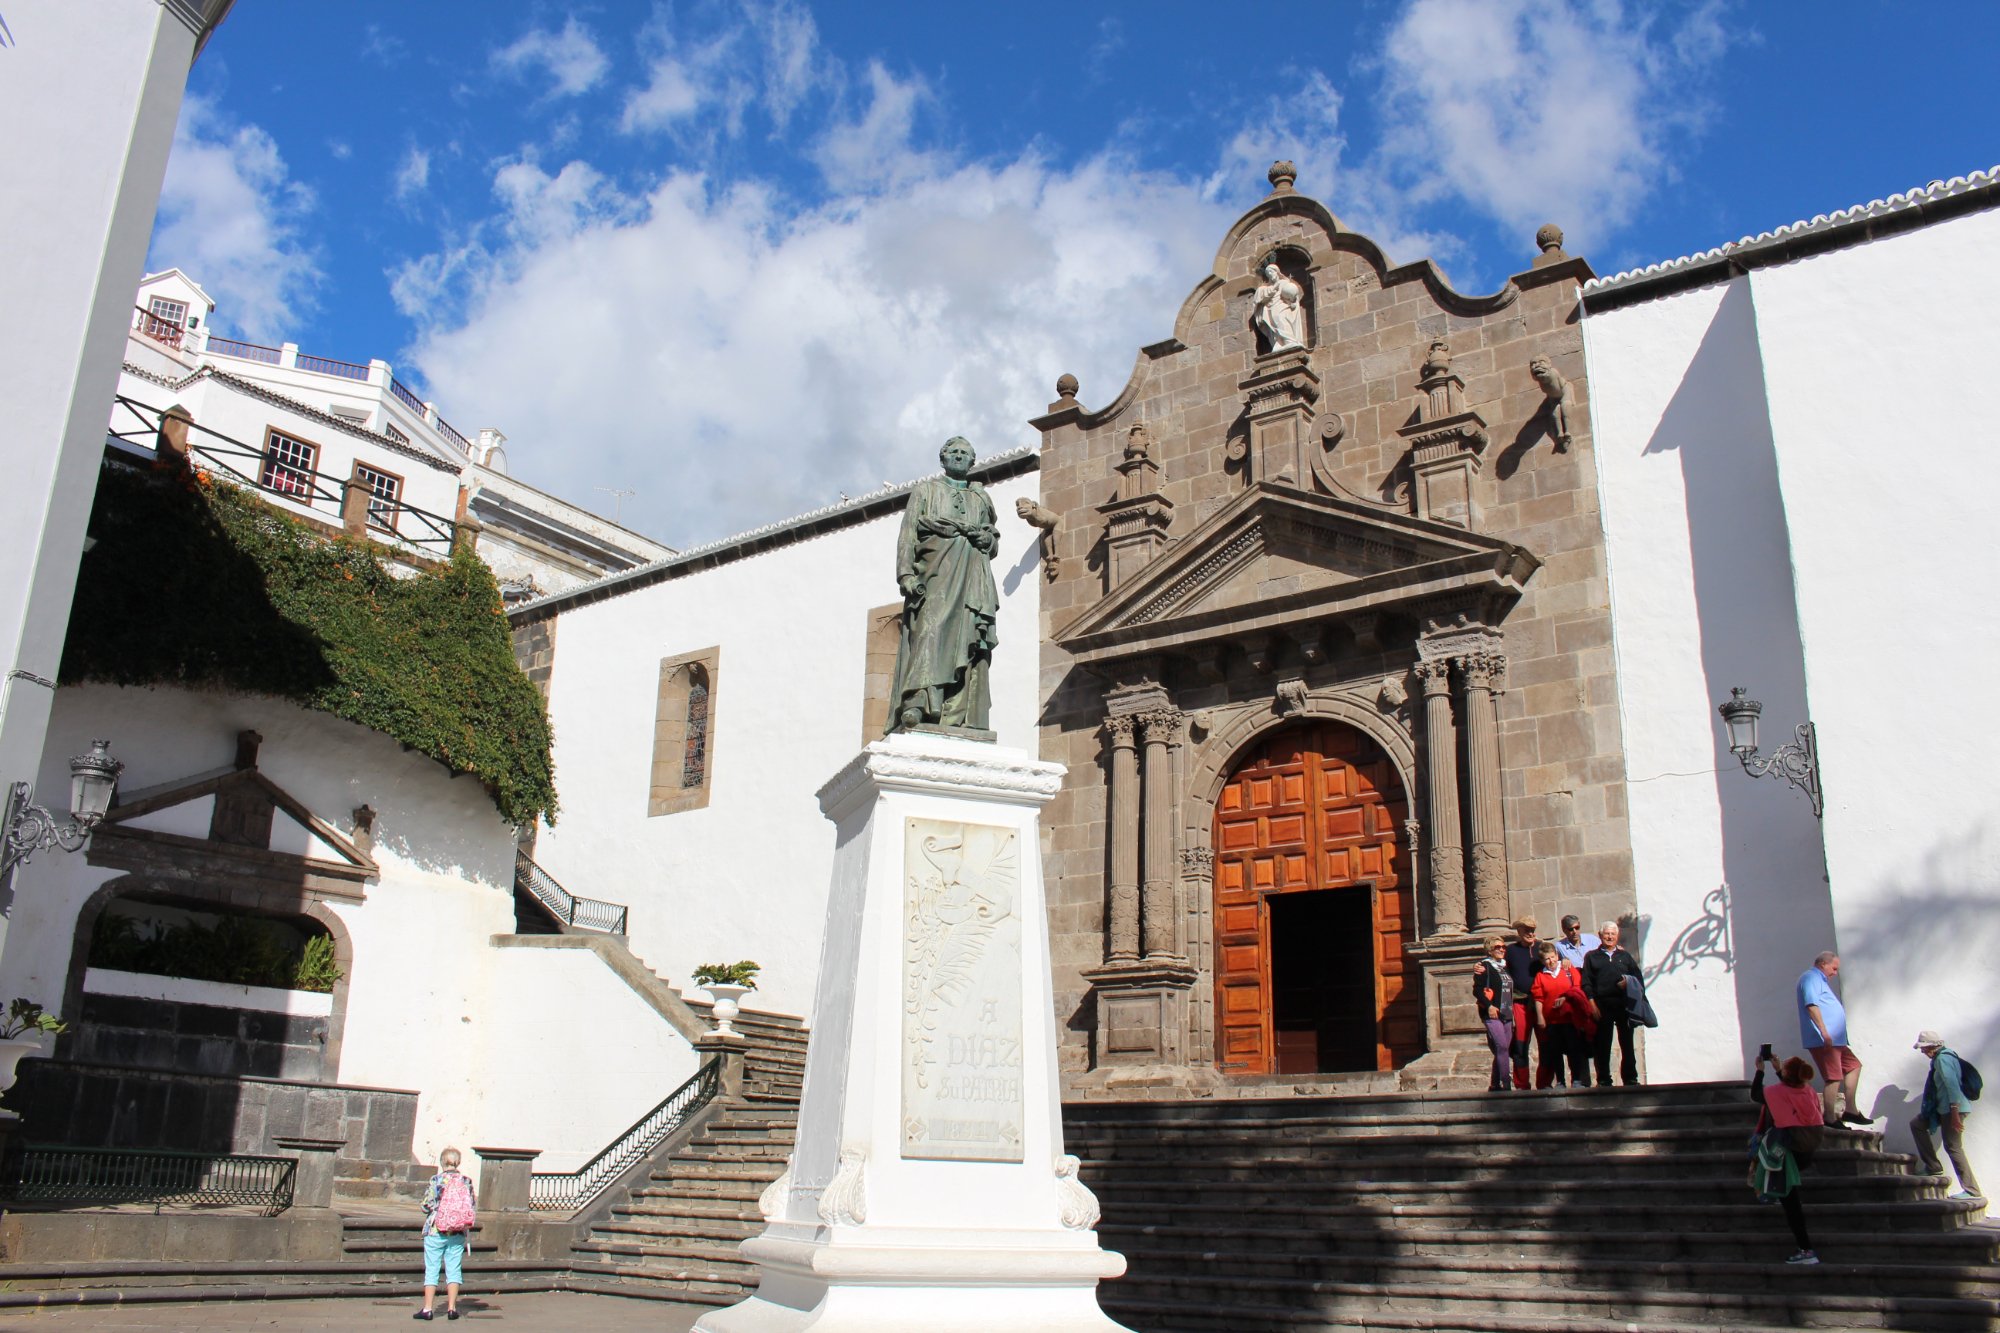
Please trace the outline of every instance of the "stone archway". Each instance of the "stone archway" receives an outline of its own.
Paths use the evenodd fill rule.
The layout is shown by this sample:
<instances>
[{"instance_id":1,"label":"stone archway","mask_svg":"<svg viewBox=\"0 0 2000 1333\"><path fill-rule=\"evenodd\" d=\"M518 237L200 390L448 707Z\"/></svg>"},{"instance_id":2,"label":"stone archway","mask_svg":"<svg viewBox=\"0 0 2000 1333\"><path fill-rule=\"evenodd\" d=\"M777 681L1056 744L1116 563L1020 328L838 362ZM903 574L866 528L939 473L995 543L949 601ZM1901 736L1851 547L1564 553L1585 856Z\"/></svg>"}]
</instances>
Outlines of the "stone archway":
<instances>
[{"instance_id":1,"label":"stone archway","mask_svg":"<svg viewBox=\"0 0 2000 1333\"><path fill-rule=\"evenodd\" d=\"M1305 720L1266 730L1232 763L1213 806L1212 946L1205 960L1212 970L1216 1063L1224 1074L1241 1076L1393 1070L1423 1054L1421 1000L1407 952L1415 937L1415 897L1410 875L1408 787L1394 760L1367 735L1347 723Z\"/></svg>"}]
</instances>

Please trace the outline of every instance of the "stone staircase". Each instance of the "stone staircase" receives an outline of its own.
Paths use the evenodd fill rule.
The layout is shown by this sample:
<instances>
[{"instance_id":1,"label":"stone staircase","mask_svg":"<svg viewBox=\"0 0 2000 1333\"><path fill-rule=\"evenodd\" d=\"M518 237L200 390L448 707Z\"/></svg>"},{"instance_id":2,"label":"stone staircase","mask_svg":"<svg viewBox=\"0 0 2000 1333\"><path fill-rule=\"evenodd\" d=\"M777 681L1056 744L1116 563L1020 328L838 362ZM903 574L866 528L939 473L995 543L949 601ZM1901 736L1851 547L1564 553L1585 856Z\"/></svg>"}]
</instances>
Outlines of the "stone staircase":
<instances>
[{"instance_id":1,"label":"stone staircase","mask_svg":"<svg viewBox=\"0 0 2000 1333\"><path fill-rule=\"evenodd\" d=\"M634 1187L575 1245L570 1288L711 1305L734 1304L756 1287L756 1269L737 1256L737 1244L763 1229L757 1200L766 1186L782 1174L794 1142L808 1033L797 1018L744 1010L734 1025L749 1040L742 1100L720 1107Z\"/></svg>"},{"instance_id":2,"label":"stone staircase","mask_svg":"<svg viewBox=\"0 0 2000 1333\"><path fill-rule=\"evenodd\" d=\"M1915 1159L1884 1151L1880 1132L1831 1131L1801 1195L1822 1265L1791 1268L1781 1261L1795 1248L1778 1208L1757 1204L1746 1184L1745 1142L1756 1116L1741 1084L1537 1094L1452 1094L1067 1106L1066 1142L1103 1207L1102 1243L1127 1255L1128 1276L1099 1288L1106 1310L1136 1330L1409 1329L1438 1333L1658 1333L1699 1328L1846 1328L1963 1331L2000 1329L2000 1229L1980 1223L1981 1206L1946 1199L1944 1179L1909 1175Z\"/></svg>"}]
</instances>

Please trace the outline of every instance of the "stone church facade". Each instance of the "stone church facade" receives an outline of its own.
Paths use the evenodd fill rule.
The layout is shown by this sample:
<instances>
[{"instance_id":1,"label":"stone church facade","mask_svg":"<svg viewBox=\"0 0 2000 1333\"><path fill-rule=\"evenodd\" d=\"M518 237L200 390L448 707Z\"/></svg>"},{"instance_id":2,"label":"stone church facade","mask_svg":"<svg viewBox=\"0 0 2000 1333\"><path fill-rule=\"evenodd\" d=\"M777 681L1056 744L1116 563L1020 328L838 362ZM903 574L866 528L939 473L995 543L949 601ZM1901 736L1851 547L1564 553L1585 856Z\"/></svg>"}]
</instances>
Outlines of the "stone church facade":
<instances>
[{"instance_id":1,"label":"stone church facade","mask_svg":"<svg viewBox=\"0 0 2000 1333\"><path fill-rule=\"evenodd\" d=\"M1041 417L1040 501L1054 556L1041 600L1041 752L1070 770L1044 826L1063 1072L1078 1089L1196 1088L1300 1074L1375 1071L1389 1087L1453 1072L1483 1043L1467 981L1483 935L1522 915L1619 916L1634 901L1618 702L1577 293L1592 271L1544 227L1535 261L1489 296L1459 294L1428 261L1391 267L1378 247L1296 189L1290 164L1276 164L1270 194L1232 227L1164 339L1143 349L1131 381L1103 408L1084 407L1069 376ZM1258 314L1289 291L1303 317L1288 328Z\"/></svg>"}]
</instances>

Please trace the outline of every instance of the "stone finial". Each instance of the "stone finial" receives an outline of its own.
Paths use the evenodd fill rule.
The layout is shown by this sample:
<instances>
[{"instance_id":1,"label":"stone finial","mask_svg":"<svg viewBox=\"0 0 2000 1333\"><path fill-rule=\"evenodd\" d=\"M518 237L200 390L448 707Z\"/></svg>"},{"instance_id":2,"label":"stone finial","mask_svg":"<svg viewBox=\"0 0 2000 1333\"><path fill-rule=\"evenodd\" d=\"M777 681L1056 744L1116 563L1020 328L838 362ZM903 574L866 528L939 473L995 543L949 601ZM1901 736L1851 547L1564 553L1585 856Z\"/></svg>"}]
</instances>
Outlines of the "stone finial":
<instances>
[{"instance_id":1,"label":"stone finial","mask_svg":"<svg viewBox=\"0 0 2000 1333\"><path fill-rule=\"evenodd\" d=\"M1065 372L1056 381L1056 390L1059 400L1065 402L1074 402L1080 389L1079 380L1072 374Z\"/></svg>"},{"instance_id":2,"label":"stone finial","mask_svg":"<svg viewBox=\"0 0 2000 1333\"><path fill-rule=\"evenodd\" d=\"M1451 370L1451 354L1447 343L1441 338L1432 341L1426 358L1421 368L1421 375L1426 379L1436 376L1449 374Z\"/></svg>"},{"instance_id":3,"label":"stone finial","mask_svg":"<svg viewBox=\"0 0 2000 1333\"><path fill-rule=\"evenodd\" d=\"M1546 223L1537 230L1535 238L1538 249L1544 252L1561 249L1564 239L1564 234L1561 228L1553 223Z\"/></svg>"},{"instance_id":4,"label":"stone finial","mask_svg":"<svg viewBox=\"0 0 2000 1333\"><path fill-rule=\"evenodd\" d=\"M1128 460L1148 457L1150 453L1150 433L1143 422L1134 425L1129 432L1123 456Z\"/></svg>"},{"instance_id":5,"label":"stone finial","mask_svg":"<svg viewBox=\"0 0 2000 1333\"><path fill-rule=\"evenodd\" d=\"M1272 192L1277 194L1292 193L1297 175L1296 166L1289 160L1276 160L1266 174L1272 186Z\"/></svg>"}]
</instances>

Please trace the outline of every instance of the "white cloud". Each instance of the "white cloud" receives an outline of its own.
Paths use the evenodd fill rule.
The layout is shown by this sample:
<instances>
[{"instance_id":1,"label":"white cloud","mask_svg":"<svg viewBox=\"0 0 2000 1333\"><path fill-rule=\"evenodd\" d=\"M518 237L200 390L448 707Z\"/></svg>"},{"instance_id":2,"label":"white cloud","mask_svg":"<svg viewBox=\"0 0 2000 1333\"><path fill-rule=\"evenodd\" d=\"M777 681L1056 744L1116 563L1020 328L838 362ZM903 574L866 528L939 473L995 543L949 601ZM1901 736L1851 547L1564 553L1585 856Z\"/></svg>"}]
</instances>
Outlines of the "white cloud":
<instances>
[{"instance_id":1,"label":"white cloud","mask_svg":"<svg viewBox=\"0 0 2000 1333\"><path fill-rule=\"evenodd\" d=\"M1087 402L1108 402L1126 382L1137 346L1165 337L1190 284L1204 271L1231 210L1203 200L1194 185L1102 157L1065 172L1028 159L938 170L889 195L845 194L808 213L762 184L720 188L700 174L674 173L642 200L616 195L582 162L551 175L528 163L509 164L494 181L506 211L491 242L442 250L398 273L399 300L425 326L413 356L442 401L508 431L519 476L587 503L597 485L635 486L626 520L679 544L714 537L931 469L939 442L965 432L987 454L1034 440L1024 420L1044 408L1062 371L1081 376Z\"/></svg>"},{"instance_id":2,"label":"white cloud","mask_svg":"<svg viewBox=\"0 0 2000 1333\"><path fill-rule=\"evenodd\" d=\"M1603 236L1630 219L1645 197L1671 175L1669 140L1700 123L1702 76L1727 43L1719 0L1704 0L1672 10L1657 6L1631 11L1616 0L1417 0L1388 34L1383 58L1384 112L1392 123L1381 152L1388 171L1417 204L1454 196L1526 236L1542 221L1557 220L1575 237Z\"/></svg>"},{"instance_id":3,"label":"white cloud","mask_svg":"<svg viewBox=\"0 0 2000 1333\"><path fill-rule=\"evenodd\" d=\"M177 265L195 277L218 301L217 317L224 326L256 341L272 341L289 334L309 309L323 273L302 224L316 207L312 190L292 179L272 137L257 125L231 125L207 98L190 92L183 101L157 214L149 263L154 269Z\"/></svg>"},{"instance_id":4,"label":"white cloud","mask_svg":"<svg viewBox=\"0 0 2000 1333\"><path fill-rule=\"evenodd\" d=\"M348 160L352 155L352 146L344 140L333 138L326 140L326 145L331 156L337 160Z\"/></svg>"},{"instance_id":5,"label":"white cloud","mask_svg":"<svg viewBox=\"0 0 2000 1333\"><path fill-rule=\"evenodd\" d=\"M723 131L732 137L742 132L744 112L753 104L761 105L775 129L782 130L807 94L837 78L837 64L821 56L816 25L809 12L789 0L771 4L747 4L721 28L697 35L675 27L671 13L664 13L640 29L639 44L647 63L647 82L626 92L618 128L627 135L681 130L703 114L720 111Z\"/></svg>"},{"instance_id":6,"label":"white cloud","mask_svg":"<svg viewBox=\"0 0 2000 1333\"><path fill-rule=\"evenodd\" d=\"M609 71L609 61L589 29L571 15L558 33L536 27L493 55L495 68L526 80L538 71L550 79L549 96L574 96L588 91L599 83Z\"/></svg>"},{"instance_id":7,"label":"white cloud","mask_svg":"<svg viewBox=\"0 0 2000 1333\"><path fill-rule=\"evenodd\" d=\"M406 201L411 197L422 192L428 187L431 161L429 153L412 144L393 173L393 195L399 201Z\"/></svg>"},{"instance_id":8,"label":"white cloud","mask_svg":"<svg viewBox=\"0 0 2000 1333\"><path fill-rule=\"evenodd\" d=\"M933 100L927 84L920 76L901 81L878 62L870 62L866 72L868 103L858 116L833 122L811 152L828 184L838 190L861 189L894 185L940 169L940 155L918 150L913 145L918 111Z\"/></svg>"}]
</instances>

